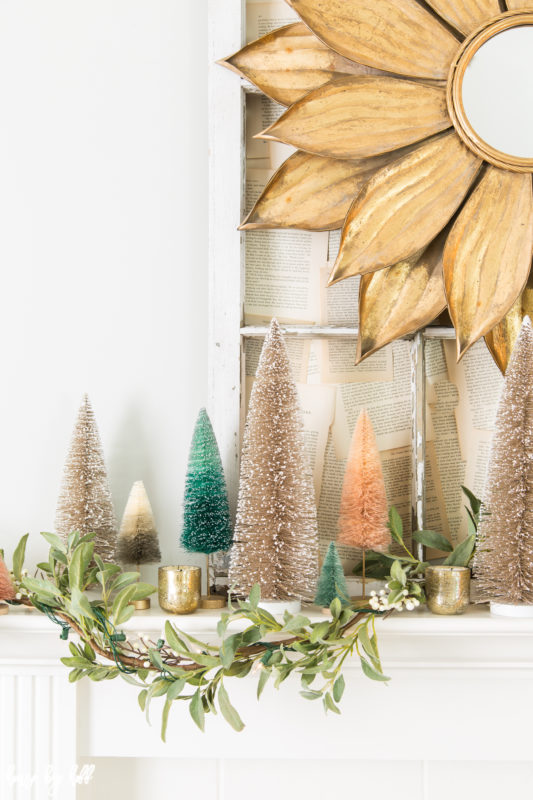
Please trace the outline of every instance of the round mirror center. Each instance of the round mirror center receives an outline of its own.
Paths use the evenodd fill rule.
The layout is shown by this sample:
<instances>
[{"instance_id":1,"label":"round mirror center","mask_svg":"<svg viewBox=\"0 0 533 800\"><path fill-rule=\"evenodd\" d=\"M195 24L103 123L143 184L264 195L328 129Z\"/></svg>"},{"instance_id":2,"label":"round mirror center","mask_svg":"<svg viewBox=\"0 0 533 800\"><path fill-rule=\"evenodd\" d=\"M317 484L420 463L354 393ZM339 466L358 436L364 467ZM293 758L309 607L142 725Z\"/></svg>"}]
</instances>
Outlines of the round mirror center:
<instances>
[{"instance_id":1,"label":"round mirror center","mask_svg":"<svg viewBox=\"0 0 533 800\"><path fill-rule=\"evenodd\" d=\"M473 131L490 146L503 153L518 158L533 159L533 25L521 25L498 33L486 41L474 54L464 73L462 84L462 102L465 114Z\"/></svg>"}]
</instances>

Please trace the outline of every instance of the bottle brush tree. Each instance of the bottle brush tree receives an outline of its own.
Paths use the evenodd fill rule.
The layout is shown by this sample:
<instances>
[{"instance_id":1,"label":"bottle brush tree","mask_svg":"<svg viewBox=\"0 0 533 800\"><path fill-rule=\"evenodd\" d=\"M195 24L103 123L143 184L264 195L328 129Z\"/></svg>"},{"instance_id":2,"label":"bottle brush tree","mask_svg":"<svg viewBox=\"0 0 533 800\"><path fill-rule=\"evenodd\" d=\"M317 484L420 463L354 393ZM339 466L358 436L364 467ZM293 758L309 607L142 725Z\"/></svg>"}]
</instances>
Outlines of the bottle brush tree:
<instances>
[{"instance_id":1,"label":"bottle brush tree","mask_svg":"<svg viewBox=\"0 0 533 800\"><path fill-rule=\"evenodd\" d=\"M66 540L71 532L77 531L84 535L94 532L94 551L105 561L114 561L117 534L116 522L99 433L92 408L87 395L84 395L75 426L69 451L64 469L63 481L56 511L56 531Z\"/></svg>"},{"instance_id":2,"label":"bottle brush tree","mask_svg":"<svg viewBox=\"0 0 533 800\"><path fill-rule=\"evenodd\" d=\"M211 593L211 583L209 565L209 554L230 549L232 541L232 529L226 484L218 445L206 408L201 408L194 429L189 455L184 494L183 525L181 537L181 544L186 551L204 553L207 557L207 592Z\"/></svg>"},{"instance_id":3,"label":"bottle brush tree","mask_svg":"<svg viewBox=\"0 0 533 800\"><path fill-rule=\"evenodd\" d=\"M124 512L118 536L116 554L119 561L124 564L139 565L160 562L161 558L158 536L151 506L146 490L142 481L136 481L132 486Z\"/></svg>"},{"instance_id":4,"label":"bottle brush tree","mask_svg":"<svg viewBox=\"0 0 533 800\"><path fill-rule=\"evenodd\" d=\"M480 602L488 601L509 606L533 605L533 332L530 320L525 317L506 374L497 412L495 430L493 437L474 563L474 571Z\"/></svg>"},{"instance_id":5,"label":"bottle brush tree","mask_svg":"<svg viewBox=\"0 0 533 800\"><path fill-rule=\"evenodd\" d=\"M292 374L284 339L277 321L273 320L263 346L251 395L244 433L236 525L230 564L229 580L239 594L247 594L255 583L260 584L262 598L278 600L312 599L315 593L318 570L318 537L316 508L312 480L305 450L302 420L297 390Z\"/></svg>"},{"instance_id":6,"label":"bottle brush tree","mask_svg":"<svg viewBox=\"0 0 533 800\"><path fill-rule=\"evenodd\" d=\"M350 601L342 564L335 543L331 542L328 548L320 574L314 601L316 605L328 607L336 597L344 604Z\"/></svg>"},{"instance_id":7,"label":"bottle brush tree","mask_svg":"<svg viewBox=\"0 0 533 800\"><path fill-rule=\"evenodd\" d=\"M360 549L362 553L363 569L362 567L363 597L365 596L365 550L381 552L387 549L391 541L390 532L387 525L388 513L386 494L379 452L373 428L367 410L363 409L358 418L352 439L346 467L341 498L337 543Z\"/></svg>"},{"instance_id":8,"label":"bottle brush tree","mask_svg":"<svg viewBox=\"0 0 533 800\"><path fill-rule=\"evenodd\" d=\"M15 595L15 591L11 577L3 558L0 555L0 602L14 599Z\"/></svg>"}]
</instances>

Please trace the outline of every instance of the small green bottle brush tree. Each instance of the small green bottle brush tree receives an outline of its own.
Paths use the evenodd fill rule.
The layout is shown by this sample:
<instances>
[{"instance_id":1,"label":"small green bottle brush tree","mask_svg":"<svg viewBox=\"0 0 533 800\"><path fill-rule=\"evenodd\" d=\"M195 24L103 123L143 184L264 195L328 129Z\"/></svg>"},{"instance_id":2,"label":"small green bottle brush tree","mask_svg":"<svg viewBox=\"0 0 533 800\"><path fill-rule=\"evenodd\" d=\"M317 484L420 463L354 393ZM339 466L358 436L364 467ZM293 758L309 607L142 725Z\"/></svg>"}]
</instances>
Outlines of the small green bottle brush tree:
<instances>
[{"instance_id":1,"label":"small green bottle brush tree","mask_svg":"<svg viewBox=\"0 0 533 800\"><path fill-rule=\"evenodd\" d=\"M323 563L318 582L315 598L315 604L324 607L329 607L335 598L338 598L343 604L350 603L350 599L344 574L344 569L334 542L330 542L329 546Z\"/></svg>"},{"instance_id":2,"label":"small green bottle brush tree","mask_svg":"<svg viewBox=\"0 0 533 800\"><path fill-rule=\"evenodd\" d=\"M186 551L206 554L207 565L207 592L209 598L212 589L210 576L209 557L211 553L228 550L232 542L232 529L227 491L218 444L207 412L203 407L199 413L194 431L190 449L183 504L183 527L181 537L181 545ZM213 602L204 598L203 605L210 606Z\"/></svg>"}]
</instances>

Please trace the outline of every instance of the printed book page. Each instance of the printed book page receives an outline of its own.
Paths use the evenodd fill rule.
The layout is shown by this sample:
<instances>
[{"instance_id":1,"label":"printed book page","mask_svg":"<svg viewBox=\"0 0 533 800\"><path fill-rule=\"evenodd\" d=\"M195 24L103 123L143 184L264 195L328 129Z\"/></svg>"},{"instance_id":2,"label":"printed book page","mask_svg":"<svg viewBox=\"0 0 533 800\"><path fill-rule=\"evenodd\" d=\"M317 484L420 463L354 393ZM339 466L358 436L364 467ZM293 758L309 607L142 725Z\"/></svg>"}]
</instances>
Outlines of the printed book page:
<instances>
[{"instance_id":1,"label":"printed book page","mask_svg":"<svg viewBox=\"0 0 533 800\"><path fill-rule=\"evenodd\" d=\"M279 0L272 2L268 2L252 0L248 0L246 7L246 37L248 43L253 41L269 33L273 30L288 24L299 21L299 18L295 11L286 3Z\"/></svg>"},{"instance_id":2,"label":"printed book page","mask_svg":"<svg viewBox=\"0 0 533 800\"><path fill-rule=\"evenodd\" d=\"M268 324L275 315L280 322L316 324L320 314L320 271L327 258L328 234L293 230L246 231L245 242L246 265L245 276L245 304L244 311L246 324ZM263 189L271 175L270 171L249 169L247 173L246 190L247 209L251 207Z\"/></svg>"}]
</instances>

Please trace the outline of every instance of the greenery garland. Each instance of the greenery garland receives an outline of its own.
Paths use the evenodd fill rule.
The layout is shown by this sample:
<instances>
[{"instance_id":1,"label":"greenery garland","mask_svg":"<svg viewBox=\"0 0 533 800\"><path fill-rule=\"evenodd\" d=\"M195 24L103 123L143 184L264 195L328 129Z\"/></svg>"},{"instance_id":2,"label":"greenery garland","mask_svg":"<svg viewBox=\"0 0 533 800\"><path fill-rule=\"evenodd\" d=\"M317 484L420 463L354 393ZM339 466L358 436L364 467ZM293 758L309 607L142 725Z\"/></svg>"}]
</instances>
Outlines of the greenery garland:
<instances>
[{"instance_id":1,"label":"greenery garland","mask_svg":"<svg viewBox=\"0 0 533 800\"><path fill-rule=\"evenodd\" d=\"M403 547L405 555L373 554L370 561L371 568L386 568L387 589L370 598L368 609L334 599L329 608L331 618L313 624L305 615L285 612L281 622L260 606L260 587L255 585L246 601L240 600L220 617L217 628L220 645L209 644L179 630L168 620L165 625L165 638L155 642L142 638L129 640L120 628L134 613L133 601L153 595L157 588L139 581L139 572L125 572L116 564L104 562L94 551L93 534L71 533L66 544L54 533L41 534L50 546L48 561L38 564L38 577L30 577L23 568L28 534L22 538L14 553L12 575L16 596L14 603L34 606L61 627L61 639L67 639L70 631L78 635L79 642L69 641L70 656L60 659L70 669L69 680L75 682L85 677L95 681L111 680L119 677L139 688L138 703L147 716L152 698L164 697L161 735L164 742L170 709L175 701L187 701L192 719L204 731L206 714L219 712L237 732L245 727L227 692L226 679L256 674L258 700L270 679L276 689L293 673L300 677L302 698L322 701L325 711L340 713L339 703L344 693L345 681L342 672L346 659L356 653L360 660L363 673L370 679L383 682L388 681L381 664L375 625L375 616L387 616L395 610L412 609L426 599L419 579L427 564L417 560L404 544L401 520L395 509L391 507L389 523L393 539ZM419 531L412 536L425 544L445 546L446 540L430 531ZM249 625L234 633L227 632L231 624L245 620ZM457 554L469 561L474 543L468 542L468 553ZM100 589L95 599L86 592L95 585ZM461 545L448 558L449 562L465 545Z\"/></svg>"}]
</instances>

